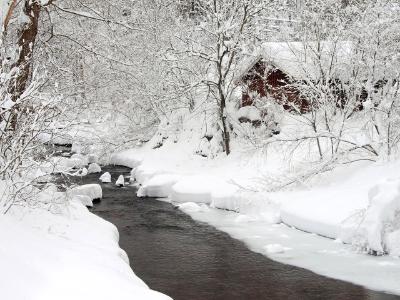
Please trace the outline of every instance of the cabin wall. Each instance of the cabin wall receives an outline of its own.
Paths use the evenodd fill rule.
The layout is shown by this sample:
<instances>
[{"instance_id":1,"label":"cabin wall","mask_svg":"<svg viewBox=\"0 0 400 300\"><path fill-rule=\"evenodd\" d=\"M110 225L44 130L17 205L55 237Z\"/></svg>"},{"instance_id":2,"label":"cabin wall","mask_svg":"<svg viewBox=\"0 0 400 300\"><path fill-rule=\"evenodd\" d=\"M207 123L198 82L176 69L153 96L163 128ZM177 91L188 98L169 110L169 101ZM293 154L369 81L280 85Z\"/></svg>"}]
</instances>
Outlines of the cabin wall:
<instances>
[{"instance_id":1,"label":"cabin wall","mask_svg":"<svg viewBox=\"0 0 400 300\"><path fill-rule=\"evenodd\" d=\"M306 113L311 110L311 101L304 96L292 83L294 83L286 73L277 68L271 69L271 66L266 64L263 60L259 60L242 79L243 86L241 106L249 106L254 104L255 99L254 94L256 94L257 98L262 97L272 98L286 110L295 112ZM330 88L335 98L336 104L338 108L344 108L348 101L348 96L342 83L339 79L335 79L330 82ZM358 103L354 109L355 111L359 111L363 109L363 103L369 97L367 92L364 87L357 97ZM374 92L379 90L388 82L384 80L378 80L374 86Z\"/></svg>"},{"instance_id":2,"label":"cabin wall","mask_svg":"<svg viewBox=\"0 0 400 300\"><path fill-rule=\"evenodd\" d=\"M258 61L253 67L243 78L244 86L242 93L242 101L241 106L249 106L253 104L254 100L250 94L257 93L261 97L266 97L265 78L264 79L265 72L265 65L262 61Z\"/></svg>"},{"instance_id":3,"label":"cabin wall","mask_svg":"<svg viewBox=\"0 0 400 300\"><path fill-rule=\"evenodd\" d=\"M303 113L309 110L309 104L307 100L302 97L297 89L290 85L290 81L289 76L282 71L276 68L267 72L267 66L263 61L259 61L243 78L243 84L244 86L242 94L242 101L241 106L248 106L253 104L255 100L251 95L255 94L259 97L272 97L275 101L283 106L287 110L297 110Z\"/></svg>"}]
</instances>

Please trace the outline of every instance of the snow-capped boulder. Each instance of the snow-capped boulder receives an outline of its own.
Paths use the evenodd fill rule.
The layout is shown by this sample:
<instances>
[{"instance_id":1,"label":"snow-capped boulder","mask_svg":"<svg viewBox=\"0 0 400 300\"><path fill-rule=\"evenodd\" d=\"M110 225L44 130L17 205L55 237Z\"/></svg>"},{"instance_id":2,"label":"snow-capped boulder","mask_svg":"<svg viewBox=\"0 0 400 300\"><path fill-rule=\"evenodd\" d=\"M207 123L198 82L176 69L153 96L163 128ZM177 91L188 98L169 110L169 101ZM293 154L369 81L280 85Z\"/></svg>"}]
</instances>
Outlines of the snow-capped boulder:
<instances>
[{"instance_id":1,"label":"snow-capped boulder","mask_svg":"<svg viewBox=\"0 0 400 300\"><path fill-rule=\"evenodd\" d=\"M73 197L73 201L77 201L81 203L85 206L88 207L92 207L93 205L93 203L91 197L90 197L86 195L76 195Z\"/></svg>"},{"instance_id":2,"label":"snow-capped boulder","mask_svg":"<svg viewBox=\"0 0 400 300\"><path fill-rule=\"evenodd\" d=\"M96 163L91 163L88 168L88 174L96 173L100 173L101 171L101 167Z\"/></svg>"},{"instance_id":3,"label":"snow-capped boulder","mask_svg":"<svg viewBox=\"0 0 400 300\"><path fill-rule=\"evenodd\" d=\"M68 191L68 195L72 198L77 195L82 195L90 197L91 200L98 200L102 198L102 189L100 185L98 184L88 184L79 186L73 188Z\"/></svg>"},{"instance_id":4,"label":"snow-capped boulder","mask_svg":"<svg viewBox=\"0 0 400 300\"><path fill-rule=\"evenodd\" d=\"M116 183L117 186L122 187L125 185L125 179L123 175L120 175L117 180Z\"/></svg>"},{"instance_id":5,"label":"snow-capped boulder","mask_svg":"<svg viewBox=\"0 0 400 300\"><path fill-rule=\"evenodd\" d=\"M108 172L106 172L100 176L99 180L103 183L111 183L111 174Z\"/></svg>"}]
</instances>

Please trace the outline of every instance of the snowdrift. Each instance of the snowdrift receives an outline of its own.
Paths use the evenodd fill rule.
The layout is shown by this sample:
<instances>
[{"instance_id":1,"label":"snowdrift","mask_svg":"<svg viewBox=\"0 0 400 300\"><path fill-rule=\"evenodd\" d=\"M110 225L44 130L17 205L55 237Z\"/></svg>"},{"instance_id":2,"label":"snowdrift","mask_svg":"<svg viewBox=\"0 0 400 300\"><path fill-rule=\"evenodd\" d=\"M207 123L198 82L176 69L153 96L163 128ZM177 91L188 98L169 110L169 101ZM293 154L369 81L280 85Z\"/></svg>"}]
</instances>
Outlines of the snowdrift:
<instances>
[{"instance_id":1,"label":"snowdrift","mask_svg":"<svg viewBox=\"0 0 400 300\"><path fill-rule=\"evenodd\" d=\"M254 177L254 170L251 165L244 167L239 162L239 156L231 155L236 159L226 158L205 160L167 143L163 148L154 150L143 148L130 150L114 154L112 160L126 166L134 166L132 176L140 186L137 196L167 198L176 203L205 203L213 207L232 211L271 223L283 223L301 230L356 245L361 250L381 254L398 255L400 246L398 212L399 199L397 193L397 171L400 167L400 162L384 164L376 163L361 163L346 167L340 167L333 171L321 175L312 188L281 192L259 192L243 189L251 180L250 173ZM380 185L376 185L377 180L384 180Z\"/></svg>"},{"instance_id":2,"label":"snowdrift","mask_svg":"<svg viewBox=\"0 0 400 300\"><path fill-rule=\"evenodd\" d=\"M0 216L0 264L1 268L0 277L1 299L61 300L80 299L90 300L115 299L123 300L139 299L158 300L170 298L160 293L150 290L144 282L133 273L126 254L118 245L119 233L114 225L90 213L81 202L83 196L76 196L72 199L64 193L54 192L52 195L65 194L56 201L50 198L52 194L49 190L37 196L41 201L46 199L42 206L34 209L18 206L12 207L8 214ZM94 192L95 188L90 190L91 197L99 197L99 191ZM49 211L48 206L57 205L56 214ZM62 197L66 201L59 201ZM86 190L82 188L76 190Z\"/></svg>"}]
</instances>

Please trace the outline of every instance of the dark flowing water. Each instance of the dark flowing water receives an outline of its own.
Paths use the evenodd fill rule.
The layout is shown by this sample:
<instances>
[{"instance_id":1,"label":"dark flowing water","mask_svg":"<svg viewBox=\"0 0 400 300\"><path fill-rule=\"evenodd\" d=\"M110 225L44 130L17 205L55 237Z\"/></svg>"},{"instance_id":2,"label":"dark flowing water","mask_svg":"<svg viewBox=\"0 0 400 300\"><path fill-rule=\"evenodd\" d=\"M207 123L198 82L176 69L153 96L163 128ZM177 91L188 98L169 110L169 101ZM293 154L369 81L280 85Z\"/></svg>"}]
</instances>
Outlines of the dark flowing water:
<instances>
[{"instance_id":1,"label":"dark flowing water","mask_svg":"<svg viewBox=\"0 0 400 300\"><path fill-rule=\"evenodd\" d=\"M120 234L120 246L127 252L134 272L148 284L151 288L164 293L177 300L215 300L220 299L229 300L294 299L347 299L351 300L364 299L400 299L400 297L372 291L352 284L324 277L307 270L273 261L262 255L251 251L242 243L206 224L197 222L170 204L152 199L136 198L136 188L131 186L119 188L112 184L102 184L104 197L102 201L93 208L92 212L113 223L118 227ZM120 174L129 175L129 169L124 167L110 166L102 169L111 173L114 182ZM99 174L93 174L80 178L74 178L71 180L79 184L98 183ZM380 274L371 274L372 277Z\"/></svg>"}]
</instances>

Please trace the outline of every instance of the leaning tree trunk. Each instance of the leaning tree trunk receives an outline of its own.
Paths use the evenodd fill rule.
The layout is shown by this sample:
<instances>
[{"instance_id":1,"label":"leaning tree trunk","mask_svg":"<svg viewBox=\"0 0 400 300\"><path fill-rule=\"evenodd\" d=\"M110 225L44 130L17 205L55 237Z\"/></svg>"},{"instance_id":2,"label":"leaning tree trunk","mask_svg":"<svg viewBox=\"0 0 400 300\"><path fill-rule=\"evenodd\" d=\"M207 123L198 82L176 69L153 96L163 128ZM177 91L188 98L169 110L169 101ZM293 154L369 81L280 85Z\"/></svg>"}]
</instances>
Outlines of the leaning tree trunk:
<instances>
[{"instance_id":1,"label":"leaning tree trunk","mask_svg":"<svg viewBox=\"0 0 400 300\"><path fill-rule=\"evenodd\" d=\"M11 65L11 79L8 86L7 91L11 99L15 104L10 114L10 130L16 130L20 115L25 113L23 108L19 102L18 102L25 91L27 87L31 73L32 65L33 52L38 32L38 27L40 12L42 7L39 0L24 0L23 5L23 14L26 20L18 30L18 51L17 60Z\"/></svg>"},{"instance_id":2,"label":"leaning tree trunk","mask_svg":"<svg viewBox=\"0 0 400 300\"><path fill-rule=\"evenodd\" d=\"M8 90L12 101L15 102L20 98L26 89L31 72L33 51L38 31L38 25L41 7L40 3L38 1L26 0L24 2L23 13L28 21L18 30L18 45L19 51L17 60L12 66L14 71L13 78L10 83Z\"/></svg>"}]
</instances>

